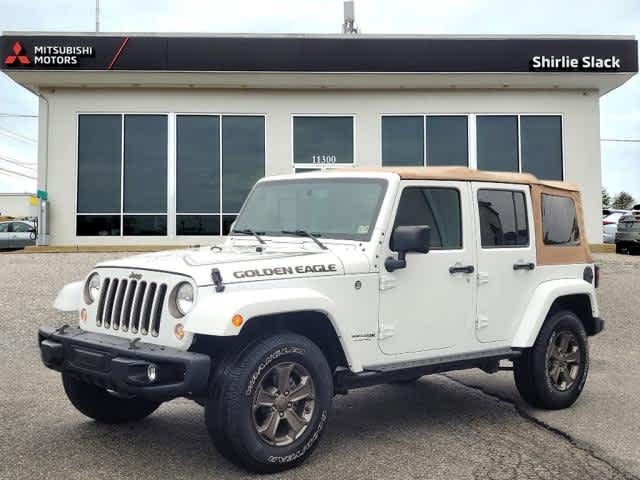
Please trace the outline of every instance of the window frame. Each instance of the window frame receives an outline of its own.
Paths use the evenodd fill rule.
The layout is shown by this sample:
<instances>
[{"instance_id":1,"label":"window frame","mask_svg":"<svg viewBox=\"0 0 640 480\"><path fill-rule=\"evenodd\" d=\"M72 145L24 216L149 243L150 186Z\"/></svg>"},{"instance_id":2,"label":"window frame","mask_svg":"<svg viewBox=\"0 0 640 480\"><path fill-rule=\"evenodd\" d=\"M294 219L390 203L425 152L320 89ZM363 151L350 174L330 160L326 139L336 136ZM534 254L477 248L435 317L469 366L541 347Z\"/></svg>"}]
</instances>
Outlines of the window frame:
<instances>
[{"instance_id":1,"label":"window frame","mask_svg":"<svg viewBox=\"0 0 640 480\"><path fill-rule=\"evenodd\" d=\"M400 117L423 117L423 161L422 165L426 167L426 151L427 147L426 126L426 117L431 116L467 116L467 124L468 168L478 169L477 154L477 118L484 116L517 116L518 172L522 173L522 143L521 116L554 116L560 118L561 138L561 160L562 176L561 181L564 181L566 177L566 159L565 116L563 112L490 112L486 111L468 112L448 112L444 113L435 111L433 112L402 112L382 113L378 115L378 153L380 165L383 166L382 162L383 158L382 135L382 118L395 116Z\"/></svg>"},{"instance_id":2,"label":"window frame","mask_svg":"<svg viewBox=\"0 0 640 480\"><path fill-rule=\"evenodd\" d=\"M76 142L75 151L75 170L74 174L75 180L74 217L74 233L76 237L87 238L142 238L140 237L170 238L170 233L169 226L170 218L169 185L171 157L170 142L170 138L172 134L171 112L152 112L148 111L140 112L119 110L121 111L76 111L75 142ZM165 116L167 121L167 206L165 215L167 216L167 233L164 235L151 235L147 236L133 235L124 235L124 216L161 216L164 214L146 212L136 213L124 213L124 154L125 120L125 115L152 116ZM120 116L121 125L120 152L120 208L118 212L101 212L83 213L78 211L79 163L79 135L80 117L83 115L116 115ZM116 216L117 214L120 218L120 234L106 237L95 235L78 235L77 221L79 216Z\"/></svg>"},{"instance_id":3,"label":"window frame","mask_svg":"<svg viewBox=\"0 0 640 480\"><path fill-rule=\"evenodd\" d=\"M384 167L383 162L382 127L382 119L385 117L422 117L422 141L423 145L422 160L422 166L426 168L427 154L427 124L426 117L443 117L447 116L460 117L466 117L467 121L467 167L472 168L472 153L472 143L472 139L475 143L475 137L471 137L471 118L473 114L466 112L450 112L442 113L438 112L406 113L383 113L379 114L378 123L379 155L380 161L380 165ZM474 134L475 132L475 123L474 125ZM474 152L475 155L475 147Z\"/></svg>"},{"instance_id":4,"label":"window frame","mask_svg":"<svg viewBox=\"0 0 640 480\"><path fill-rule=\"evenodd\" d=\"M239 116L262 117L264 124L264 170L266 175L268 167L268 123L269 115L265 112L243 112L221 111L217 112L177 111L135 111L127 110L101 111L75 111L75 123L74 200L74 236L85 239L101 239L110 238L131 239L144 238L148 240L159 239L183 239L190 238L223 237L223 224L225 216L236 216L240 213L222 212L222 186L224 180L222 176L222 117L227 116ZM219 216L220 235L177 235L177 124L176 120L178 115L213 116L220 116L220 213L214 213L196 214L203 215ZM165 214L144 212L127 215L124 211L124 151L125 115L164 115L167 120L167 210ZM116 212L101 212L83 213L78 211L79 161L79 127L81 115L120 115L121 127L120 150L120 209ZM124 215L145 216L167 215L166 235L124 235ZM119 234L105 237L98 235L78 235L77 221L79 216L119 216ZM189 212L181 212L180 215L189 215Z\"/></svg>"},{"instance_id":5,"label":"window frame","mask_svg":"<svg viewBox=\"0 0 640 480\"><path fill-rule=\"evenodd\" d=\"M173 141L172 150L173 154L172 161L172 170L170 170L173 180L169 182L173 188L172 203L171 202L173 227L171 238L181 239L188 238L224 237L223 229L225 216L232 216L237 217L242 209L237 212L225 212L223 209L223 165L224 161L223 154L223 116L231 116L262 117L264 125L264 172L266 176L268 162L267 133L268 114L264 113L205 112L173 112L173 128L171 132ZM219 124L218 128L219 140L219 156L220 160L219 171L219 177L220 181L219 190L219 212L209 213L177 212L177 150L178 146L177 141L177 116L215 116L219 117ZM177 232L177 217L180 215L191 216L218 216L219 235L179 235ZM247 194L247 199L253 189L253 187Z\"/></svg>"},{"instance_id":6,"label":"window frame","mask_svg":"<svg viewBox=\"0 0 640 480\"><path fill-rule=\"evenodd\" d=\"M566 177L566 165L565 154L566 150L565 139L565 131L564 114L560 112L502 112L498 113L492 112L472 113L473 120L474 146L474 159L475 163L472 168L477 169L477 118L484 116L517 116L517 134L518 156L518 172L514 173L527 173L522 171L522 132L521 117L526 116L551 116L560 117L561 155L562 178L558 181L564 181Z\"/></svg>"},{"instance_id":7,"label":"window frame","mask_svg":"<svg viewBox=\"0 0 640 480\"><path fill-rule=\"evenodd\" d=\"M529 249L533 246L531 240L532 234L531 209L528 205L528 198L526 190L506 185L504 187L490 186L484 186L480 185L475 189L474 196L474 214L476 218L478 245L483 250L491 250L491 251L503 249L513 250L514 249ZM478 194L482 191L503 191L522 194L524 198L524 217L527 223L527 245L504 245L484 246L482 243L482 227L480 215ZM517 223L517 212L514 204L514 218Z\"/></svg>"},{"instance_id":8,"label":"window frame","mask_svg":"<svg viewBox=\"0 0 640 480\"><path fill-rule=\"evenodd\" d=\"M334 168L343 168L356 167L358 163L357 158L357 115L354 113L292 113L290 116L290 158L291 172L295 174L297 169L330 170ZM352 118L353 130L353 161L349 163L319 164L309 163L295 163L294 138L294 128L295 118L299 117L313 117L317 118L328 117L348 117Z\"/></svg>"}]
</instances>

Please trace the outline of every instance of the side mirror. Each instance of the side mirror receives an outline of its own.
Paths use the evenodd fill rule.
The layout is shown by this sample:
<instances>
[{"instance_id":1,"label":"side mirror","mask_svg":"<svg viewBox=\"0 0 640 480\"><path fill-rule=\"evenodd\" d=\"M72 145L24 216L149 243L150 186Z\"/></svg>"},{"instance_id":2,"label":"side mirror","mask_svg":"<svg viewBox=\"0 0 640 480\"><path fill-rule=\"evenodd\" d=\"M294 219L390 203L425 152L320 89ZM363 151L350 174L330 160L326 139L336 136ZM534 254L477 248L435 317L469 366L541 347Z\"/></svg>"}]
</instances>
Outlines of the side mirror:
<instances>
[{"instance_id":1,"label":"side mirror","mask_svg":"<svg viewBox=\"0 0 640 480\"><path fill-rule=\"evenodd\" d=\"M393 231L391 239L391 245L393 250L398 252L398 258L388 257L385 261L385 268L390 272L406 267L406 252L428 253L430 249L430 227L426 225L419 226L399 226Z\"/></svg>"}]
</instances>

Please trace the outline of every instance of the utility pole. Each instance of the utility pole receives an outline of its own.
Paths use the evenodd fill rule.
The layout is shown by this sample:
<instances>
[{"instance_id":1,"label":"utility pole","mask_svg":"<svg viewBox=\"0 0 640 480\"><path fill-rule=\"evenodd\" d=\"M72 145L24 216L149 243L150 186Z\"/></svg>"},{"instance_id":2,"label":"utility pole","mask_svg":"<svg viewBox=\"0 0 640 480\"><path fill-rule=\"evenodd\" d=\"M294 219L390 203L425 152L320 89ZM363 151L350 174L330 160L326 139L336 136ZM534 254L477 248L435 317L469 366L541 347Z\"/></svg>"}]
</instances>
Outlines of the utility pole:
<instances>
[{"instance_id":1,"label":"utility pole","mask_svg":"<svg viewBox=\"0 0 640 480\"><path fill-rule=\"evenodd\" d=\"M358 28L355 23L355 15L354 0L345 0L344 3L344 22L342 26L342 34L356 34L360 33Z\"/></svg>"},{"instance_id":2,"label":"utility pole","mask_svg":"<svg viewBox=\"0 0 640 480\"><path fill-rule=\"evenodd\" d=\"M97 34L100 30L99 31L100 26L99 25L100 5L100 0L96 0L95 15L95 30Z\"/></svg>"}]
</instances>

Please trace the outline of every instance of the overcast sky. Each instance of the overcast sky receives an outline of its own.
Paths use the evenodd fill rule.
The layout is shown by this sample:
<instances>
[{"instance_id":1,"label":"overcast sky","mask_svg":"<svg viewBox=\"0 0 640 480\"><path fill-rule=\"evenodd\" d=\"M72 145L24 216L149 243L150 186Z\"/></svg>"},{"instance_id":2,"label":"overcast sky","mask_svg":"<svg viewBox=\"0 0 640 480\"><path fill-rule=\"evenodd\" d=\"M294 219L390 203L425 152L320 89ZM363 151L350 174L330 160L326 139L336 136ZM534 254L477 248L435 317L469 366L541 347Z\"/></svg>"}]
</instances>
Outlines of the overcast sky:
<instances>
[{"instance_id":1,"label":"overcast sky","mask_svg":"<svg viewBox=\"0 0 640 480\"><path fill-rule=\"evenodd\" d=\"M544 0L528 1L506 0L356 0L356 21L364 33L468 34L619 34L640 36L640 0ZM121 32L228 32L273 33L339 33L342 20L343 0L101 0L101 30ZM0 0L0 31L92 31L95 27L95 0ZM33 176L31 170L23 169L5 160L36 163L37 120L33 118L5 118L0 115L0 191L35 191L35 181L3 174L1 169L8 167ZM640 77L636 76L620 88L601 99L601 138L640 138ZM604 143L602 147L603 185L613 193L626 189L640 202L640 143ZM0 113L37 114L37 98L0 73Z\"/></svg>"}]
</instances>

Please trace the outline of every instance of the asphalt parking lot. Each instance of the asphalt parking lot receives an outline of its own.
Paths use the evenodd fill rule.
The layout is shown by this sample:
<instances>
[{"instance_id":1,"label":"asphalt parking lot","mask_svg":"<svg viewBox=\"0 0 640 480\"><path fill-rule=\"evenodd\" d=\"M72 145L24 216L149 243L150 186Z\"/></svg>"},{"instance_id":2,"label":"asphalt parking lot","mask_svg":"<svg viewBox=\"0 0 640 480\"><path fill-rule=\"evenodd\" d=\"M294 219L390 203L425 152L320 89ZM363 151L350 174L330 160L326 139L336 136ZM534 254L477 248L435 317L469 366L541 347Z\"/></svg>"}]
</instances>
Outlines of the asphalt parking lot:
<instances>
[{"instance_id":1,"label":"asphalt parking lot","mask_svg":"<svg viewBox=\"0 0 640 480\"><path fill-rule=\"evenodd\" d=\"M415 385L372 387L336 397L330 422L320 447L303 467L274 477L304 479L331 478L357 478L554 479L616 479L640 477L640 384L637 366L640 355L640 294L640 258L602 254L595 257L602 266L600 297L601 314L607 322L605 332L591 341L591 371L584 393L573 408L557 412L536 411L519 402L510 372L488 375L476 370L425 377ZM0 254L0 419L0 479L95 479L134 478L219 479L244 478L249 475L228 463L211 447L203 421L203 409L190 401L178 400L163 405L155 414L140 422L117 427L98 425L75 411L64 395L58 375L41 366L35 337L39 325L74 322L74 315L66 318L50 308L59 287L84 275L97 260L126 256L122 254L74 254Z\"/></svg>"}]
</instances>

